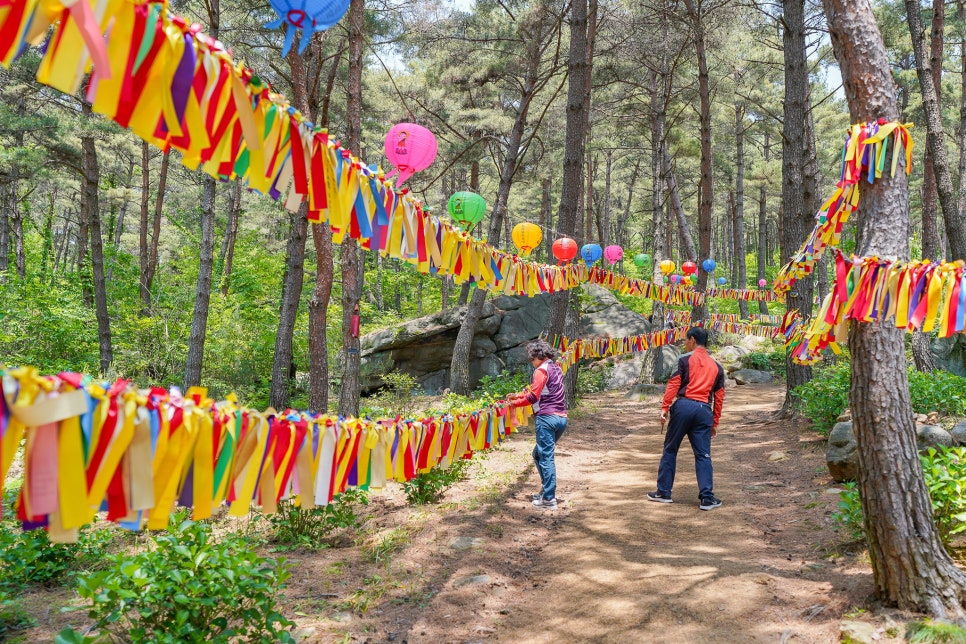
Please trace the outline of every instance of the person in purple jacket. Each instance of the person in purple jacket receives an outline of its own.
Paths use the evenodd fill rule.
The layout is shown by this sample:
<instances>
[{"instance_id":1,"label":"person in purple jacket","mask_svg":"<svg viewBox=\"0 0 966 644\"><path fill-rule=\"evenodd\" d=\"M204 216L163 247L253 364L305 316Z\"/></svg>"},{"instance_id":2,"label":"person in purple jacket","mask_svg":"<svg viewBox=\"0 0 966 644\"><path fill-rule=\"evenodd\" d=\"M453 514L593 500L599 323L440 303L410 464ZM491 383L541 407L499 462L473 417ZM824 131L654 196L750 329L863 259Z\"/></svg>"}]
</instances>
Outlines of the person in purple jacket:
<instances>
[{"instance_id":1,"label":"person in purple jacket","mask_svg":"<svg viewBox=\"0 0 966 644\"><path fill-rule=\"evenodd\" d=\"M535 369L531 385L522 392L509 395L507 400L515 406L532 405L535 414L536 440L533 457L542 482L541 492L533 496L533 505L539 508L552 509L558 507L555 496L556 484L556 474L554 457L555 445L562 435L567 425L567 414L565 404L563 372L553 360L555 351L546 341L536 340L527 345L528 355Z\"/></svg>"}]
</instances>

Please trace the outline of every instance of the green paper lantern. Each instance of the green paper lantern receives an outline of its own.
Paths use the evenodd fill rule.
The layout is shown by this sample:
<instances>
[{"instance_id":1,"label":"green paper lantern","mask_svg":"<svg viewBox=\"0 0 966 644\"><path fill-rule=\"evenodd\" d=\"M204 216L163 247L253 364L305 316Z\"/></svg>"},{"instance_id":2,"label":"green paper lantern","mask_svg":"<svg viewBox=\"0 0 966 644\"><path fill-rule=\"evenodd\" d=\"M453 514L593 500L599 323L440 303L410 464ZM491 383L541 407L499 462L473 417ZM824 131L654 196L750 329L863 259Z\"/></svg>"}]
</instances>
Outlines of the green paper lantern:
<instances>
[{"instance_id":1,"label":"green paper lantern","mask_svg":"<svg viewBox=\"0 0 966 644\"><path fill-rule=\"evenodd\" d=\"M469 230L471 228L482 219L486 211L486 201L479 195L475 193L467 191L461 191L453 194L450 198L447 205L450 216L456 222L465 230Z\"/></svg>"},{"instance_id":2,"label":"green paper lantern","mask_svg":"<svg viewBox=\"0 0 966 644\"><path fill-rule=\"evenodd\" d=\"M634 262L637 267L643 267L647 265L650 261L650 256L645 253L639 253L634 258Z\"/></svg>"}]
</instances>

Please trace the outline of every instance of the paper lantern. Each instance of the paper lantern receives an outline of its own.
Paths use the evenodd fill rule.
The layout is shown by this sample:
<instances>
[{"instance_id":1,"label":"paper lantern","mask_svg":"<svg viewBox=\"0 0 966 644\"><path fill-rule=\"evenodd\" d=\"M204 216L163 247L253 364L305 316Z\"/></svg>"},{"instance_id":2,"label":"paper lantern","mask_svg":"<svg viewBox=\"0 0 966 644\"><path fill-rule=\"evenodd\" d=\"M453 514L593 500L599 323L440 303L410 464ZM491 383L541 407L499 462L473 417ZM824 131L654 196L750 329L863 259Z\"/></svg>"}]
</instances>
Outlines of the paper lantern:
<instances>
[{"instance_id":1,"label":"paper lantern","mask_svg":"<svg viewBox=\"0 0 966 644\"><path fill-rule=\"evenodd\" d=\"M647 265L650 261L650 256L645 253L640 253L635 256L634 261L635 265L639 267L643 267Z\"/></svg>"},{"instance_id":2,"label":"paper lantern","mask_svg":"<svg viewBox=\"0 0 966 644\"><path fill-rule=\"evenodd\" d=\"M674 262L670 260L663 260L659 265L660 270L663 275L668 275L674 271L676 267Z\"/></svg>"},{"instance_id":3,"label":"paper lantern","mask_svg":"<svg viewBox=\"0 0 966 644\"><path fill-rule=\"evenodd\" d=\"M685 261L681 266L681 270L685 275L689 275L694 274L697 270L697 266L694 262L690 261Z\"/></svg>"},{"instance_id":4,"label":"paper lantern","mask_svg":"<svg viewBox=\"0 0 966 644\"><path fill-rule=\"evenodd\" d=\"M724 285L727 283L727 279L724 277L719 277L717 281L719 285Z\"/></svg>"},{"instance_id":5,"label":"paper lantern","mask_svg":"<svg viewBox=\"0 0 966 644\"><path fill-rule=\"evenodd\" d=\"M691 286L692 284L692 280L690 276L686 276L682 278L681 283L686 286Z\"/></svg>"},{"instance_id":6,"label":"paper lantern","mask_svg":"<svg viewBox=\"0 0 966 644\"><path fill-rule=\"evenodd\" d=\"M592 264L601 258L603 252L601 248L598 244L586 244L581 249L581 256L588 266Z\"/></svg>"},{"instance_id":7,"label":"paper lantern","mask_svg":"<svg viewBox=\"0 0 966 644\"><path fill-rule=\"evenodd\" d=\"M299 42L298 53L302 53L309 43L314 32L323 31L332 27L344 16L349 7L349 0L268 0L272 8L279 15L279 19L265 25L266 28L277 29L283 25L287 24L282 51L282 57L286 56L294 40L296 29L302 29L302 36Z\"/></svg>"},{"instance_id":8,"label":"paper lantern","mask_svg":"<svg viewBox=\"0 0 966 644\"><path fill-rule=\"evenodd\" d=\"M621 246L617 245L610 245L603 249L603 253L604 257L609 264L613 264L622 259L624 254Z\"/></svg>"},{"instance_id":9,"label":"paper lantern","mask_svg":"<svg viewBox=\"0 0 966 644\"><path fill-rule=\"evenodd\" d=\"M525 222L516 225L512 231L512 239L515 245L523 256L529 255L530 251L537 247L540 243L542 239L542 230L536 224Z\"/></svg>"},{"instance_id":10,"label":"paper lantern","mask_svg":"<svg viewBox=\"0 0 966 644\"><path fill-rule=\"evenodd\" d=\"M401 123L392 127L386 135L385 144L385 155L396 168L385 175L389 178L398 171L397 187L407 180L412 175L429 167L435 159L437 154L437 142L435 136L427 128L411 123Z\"/></svg>"},{"instance_id":11,"label":"paper lantern","mask_svg":"<svg viewBox=\"0 0 966 644\"><path fill-rule=\"evenodd\" d=\"M676 274L672 274L669 279L671 283L675 284L679 284L681 281L681 276Z\"/></svg>"},{"instance_id":12,"label":"paper lantern","mask_svg":"<svg viewBox=\"0 0 966 644\"><path fill-rule=\"evenodd\" d=\"M452 219L458 223L464 230L468 230L482 219L486 210L486 201L479 195L473 192L461 191L453 194L450 198L447 205L448 211Z\"/></svg>"},{"instance_id":13,"label":"paper lantern","mask_svg":"<svg viewBox=\"0 0 966 644\"><path fill-rule=\"evenodd\" d=\"M552 245L552 251L554 256L558 259L560 263L566 263L573 259L576 255L578 251L576 242L572 239L565 237L554 241Z\"/></svg>"},{"instance_id":14,"label":"paper lantern","mask_svg":"<svg viewBox=\"0 0 966 644\"><path fill-rule=\"evenodd\" d=\"M709 258L702 262L702 267L706 273L710 273L714 271L716 267L716 263L714 260Z\"/></svg>"},{"instance_id":15,"label":"paper lantern","mask_svg":"<svg viewBox=\"0 0 966 644\"><path fill-rule=\"evenodd\" d=\"M758 280L758 284L759 288L763 288L767 285L767 281L763 278Z\"/></svg>"}]
</instances>

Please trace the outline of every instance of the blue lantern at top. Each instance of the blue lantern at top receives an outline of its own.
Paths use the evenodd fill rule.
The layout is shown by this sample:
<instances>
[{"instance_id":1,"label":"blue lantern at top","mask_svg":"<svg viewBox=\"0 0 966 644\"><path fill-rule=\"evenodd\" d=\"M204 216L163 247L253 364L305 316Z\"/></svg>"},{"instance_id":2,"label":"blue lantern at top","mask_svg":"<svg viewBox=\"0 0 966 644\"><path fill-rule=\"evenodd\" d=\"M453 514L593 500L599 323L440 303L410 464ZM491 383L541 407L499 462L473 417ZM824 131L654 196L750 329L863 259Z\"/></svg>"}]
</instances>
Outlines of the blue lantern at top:
<instances>
[{"instance_id":1,"label":"blue lantern at top","mask_svg":"<svg viewBox=\"0 0 966 644\"><path fill-rule=\"evenodd\" d=\"M312 34L317 31L323 31L337 24L347 11L349 7L349 0L269 0L270 5L279 15L279 19L264 26L275 30L284 24L288 25L283 43L282 56L286 56L294 40L296 29L302 29L302 36L299 42L299 55L304 51L311 39Z\"/></svg>"},{"instance_id":2,"label":"blue lantern at top","mask_svg":"<svg viewBox=\"0 0 966 644\"><path fill-rule=\"evenodd\" d=\"M716 267L716 263L714 260L709 258L702 262L702 267L706 273L710 273L714 271Z\"/></svg>"},{"instance_id":3,"label":"blue lantern at top","mask_svg":"<svg viewBox=\"0 0 966 644\"><path fill-rule=\"evenodd\" d=\"M717 280L718 284L723 286L724 285L727 283L727 279L724 277L719 277Z\"/></svg>"},{"instance_id":4,"label":"blue lantern at top","mask_svg":"<svg viewBox=\"0 0 966 644\"><path fill-rule=\"evenodd\" d=\"M588 267L589 266L599 260L602 256L603 252L601 246L597 244L586 244L581 249L581 255Z\"/></svg>"}]
</instances>

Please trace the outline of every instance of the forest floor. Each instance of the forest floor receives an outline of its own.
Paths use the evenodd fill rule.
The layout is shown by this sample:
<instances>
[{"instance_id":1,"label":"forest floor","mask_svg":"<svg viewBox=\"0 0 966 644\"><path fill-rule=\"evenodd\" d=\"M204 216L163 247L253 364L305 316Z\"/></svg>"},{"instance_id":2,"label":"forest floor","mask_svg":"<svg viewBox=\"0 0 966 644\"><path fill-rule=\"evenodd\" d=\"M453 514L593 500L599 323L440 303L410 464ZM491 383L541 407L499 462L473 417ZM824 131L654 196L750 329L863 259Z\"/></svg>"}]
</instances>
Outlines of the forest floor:
<instances>
[{"instance_id":1,"label":"forest floor","mask_svg":"<svg viewBox=\"0 0 966 644\"><path fill-rule=\"evenodd\" d=\"M843 618L869 622L878 641L891 641L909 616L870 609L872 578L864 550L836 530L831 517L840 498L824 464L824 439L800 423L774 419L785 389L778 386L752 385L729 388L719 432L712 445L716 493L725 504L712 512L699 511L692 456L685 443L680 453L673 505L648 502L646 493L654 489L662 443L657 396L633 403L616 391L589 396L574 414L557 450L558 510L533 508L529 499L539 485L530 457L534 430L527 429L475 459L470 477L449 490L441 504L410 507L398 485L372 497L364 525L347 546L285 553L294 568L283 602L285 614L296 621L298 638L304 642L436 643L513 642L838 642ZM40 592L31 603L47 611L29 641L46 641L69 620L77 624L79 614L50 611L59 598ZM61 590L59 602L77 603Z\"/></svg>"}]
</instances>

